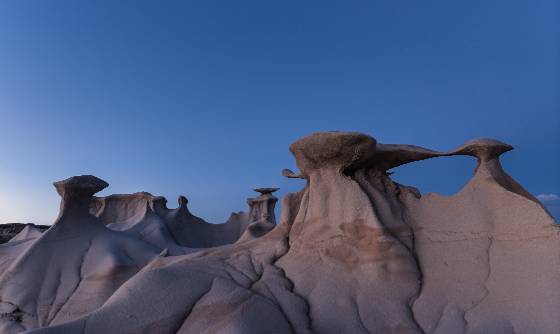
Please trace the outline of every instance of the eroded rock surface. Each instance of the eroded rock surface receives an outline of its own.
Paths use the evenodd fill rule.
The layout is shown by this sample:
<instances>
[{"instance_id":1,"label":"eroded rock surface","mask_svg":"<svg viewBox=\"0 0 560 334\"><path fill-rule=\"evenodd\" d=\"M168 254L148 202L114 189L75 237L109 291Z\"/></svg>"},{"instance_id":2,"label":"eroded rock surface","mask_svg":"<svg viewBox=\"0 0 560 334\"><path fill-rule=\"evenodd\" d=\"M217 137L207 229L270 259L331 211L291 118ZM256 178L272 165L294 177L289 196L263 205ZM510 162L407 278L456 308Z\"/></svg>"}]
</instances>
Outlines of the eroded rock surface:
<instances>
[{"instance_id":1,"label":"eroded rock surface","mask_svg":"<svg viewBox=\"0 0 560 334\"><path fill-rule=\"evenodd\" d=\"M264 190L261 195L247 200L249 212L232 213L227 221L222 224L209 223L203 219L192 214L187 206L188 202L187 198L181 195L178 199L178 206L175 210L167 208L167 200L163 197L144 192L129 194L120 194L94 198L90 205L90 212L94 215L110 229L123 232L163 249L167 249L169 254L173 255L189 253L201 249L220 246L233 243L246 234L257 237L271 230L275 225L274 207L278 199L271 194L278 188L260 188L256 190Z\"/></svg>"},{"instance_id":2,"label":"eroded rock surface","mask_svg":"<svg viewBox=\"0 0 560 334\"><path fill-rule=\"evenodd\" d=\"M89 213L89 203L93 194L107 186L105 182L92 176L79 176L60 181L54 184L61 197L60 213L53 226L37 238L30 242L0 273L0 306L3 316L0 317L0 333L17 333L28 329L52 325L74 319L101 306L122 283L126 281L158 254L158 250L144 242L108 229Z\"/></svg>"},{"instance_id":3,"label":"eroded rock surface","mask_svg":"<svg viewBox=\"0 0 560 334\"><path fill-rule=\"evenodd\" d=\"M513 147L492 139L476 140L444 153L410 145L384 144L360 133L330 132L306 136L290 146L300 172L282 171L285 176L306 179L306 185L301 191L284 196L279 224L275 222L273 189L255 189L262 194L248 201L250 212L233 216L218 228L189 213L186 197L180 197L178 209L166 209L165 199L144 193L91 199L100 182L91 179L62 183L62 215L54 226L35 241L14 241L10 252L0 248L0 265L10 264L0 277L1 321L3 332L10 333L36 328L28 333L441 333L560 333L560 229L540 203L501 168L499 157ZM431 194L422 197L417 189L391 181L388 170L413 161L452 155L472 155L478 162L473 178L454 196ZM137 263L138 271L130 270L124 276L93 274L121 269L120 247L131 242L145 254ZM115 245L88 257L83 245L97 245L100 240ZM182 253L168 250L156 255L152 248L159 250L170 244L189 249L196 248L196 252ZM20 281L41 286L37 289L21 290ZM47 277L48 284L38 284L37 276ZM96 276L96 285L86 278ZM86 294L95 301L86 303ZM47 270L41 263L52 263ZM80 225L80 233L71 229Z\"/></svg>"}]
</instances>

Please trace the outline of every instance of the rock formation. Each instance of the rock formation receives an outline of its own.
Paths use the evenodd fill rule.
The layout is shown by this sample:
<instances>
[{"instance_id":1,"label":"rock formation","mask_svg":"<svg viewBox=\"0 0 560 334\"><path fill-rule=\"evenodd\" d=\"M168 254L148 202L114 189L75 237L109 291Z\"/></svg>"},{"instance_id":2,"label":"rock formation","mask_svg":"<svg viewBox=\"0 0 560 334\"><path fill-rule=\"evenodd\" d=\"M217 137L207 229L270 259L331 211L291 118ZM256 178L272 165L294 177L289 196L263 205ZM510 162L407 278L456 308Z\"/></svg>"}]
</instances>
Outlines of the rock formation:
<instances>
[{"instance_id":1,"label":"rock formation","mask_svg":"<svg viewBox=\"0 0 560 334\"><path fill-rule=\"evenodd\" d=\"M126 281L158 254L158 250L143 242L105 228L96 217L89 214L89 202L94 194L107 186L106 182L91 176L81 176L54 183L55 187L61 197L60 213L53 226L30 244L1 271L0 278L0 308L4 316L0 318L0 333L15 333L28 329L62 323L80 316L94 310L102 305L122 283Z\"/></svg>"},{"instance_id":2,"label":"rock formation","mask_svg":"<svg viewBox=\"0 0 560 334\"><path fill-rule=\"evenodd\" d=\"M0 328L2 333L16 333L31 329L29 333L478 333L560 333L560 281L560 228L537 200L501 169L499 156L513 148L496 140L482 139L467 143L452 151L439 152L415 146L377 143L373 138L359 133L327 132L304 137L290 146L300 172L282 171L285 176L306 179L306 185L301 191L284 196L279 224L275 225L273 189L254 189L262 195L248 200L250 213L235 215L225 224L214 226L189 213L185 197L180 197L178 209L167 209L163 198L143 193L93 198L93 194L105 185L98 178L76 177L56 184L63 199L59 220L44 235L0 245ZM395 183L388 170L418 160L453 155L472 155L478 162L473 178L455 196L422 195L415 188Z\"/></svg>"},{"instance_id":3,"label":"rock formation","mask_svg":"<svg viewBox=\"0 0 560 334\"><path fill-rule=\"evenodd\" d=\"M105 197L95 197L90 204L90 212L97 217L110 229L123 232L163 249L167 249L170 255L189 253L194 250L231 244L240 238L248 228L253 231L262 230L261 234L275 227L274 207L277 199L270 194L278 188L260 188L255 191L261 191L261 195L255 198L248 199L249 213L242 212L232 213L228 221L222 224L212 224L192 214L187 207L188 199L184 196L179 196L177 209L168 209L166 205L167 201L164 197L156 196L143 192L133 194L113 195Z\"/></svg>"}]
</instances>

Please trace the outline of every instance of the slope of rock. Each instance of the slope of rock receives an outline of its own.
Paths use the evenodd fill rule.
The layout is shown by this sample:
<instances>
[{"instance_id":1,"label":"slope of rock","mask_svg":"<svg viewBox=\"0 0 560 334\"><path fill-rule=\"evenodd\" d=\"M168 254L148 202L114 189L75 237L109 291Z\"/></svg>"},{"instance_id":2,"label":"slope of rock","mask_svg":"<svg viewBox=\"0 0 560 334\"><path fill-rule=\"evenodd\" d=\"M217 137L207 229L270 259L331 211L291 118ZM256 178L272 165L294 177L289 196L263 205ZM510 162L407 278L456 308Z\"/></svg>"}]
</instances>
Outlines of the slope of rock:
<instances>
[{"instance_id":1,"label":"slope of rock","mask_svg":"<svg viewBox=\"0 0 560 334\"><path fill-rule=\"evenodd\" d=\"M551 315L550 310L559 308L560 301L560 231L538 201L502 170L498 155L512 148L496 141L483 140L470 143L457 150L457 154L468 154L477 157L478 163L474 176L460 192L450 197L430 194L419 199L411 197L406 198L408 214L414 227L416 244L415 252L418 254L423 274L423 289L413 308L426 333L554 333L560 331L560 318Z\"/></svg>"},{"instance_id":2,"label":"slope of rock","mask_svg":"<svg viewBox=\"0 0 560 334\"><path fill-rule=\"evenodd\" d=\"M74 319L97 308L124 282L158 254L156 249L143 242L108 229L88 212L89 201L94 193L106 187L106 183L92 176L81 176L54 183L62 198L60 213L53 226L45 233L29 242L1 273L0 278L0 333L17 333L26 329L52 325Z\"/></svg>"}]
</instances>

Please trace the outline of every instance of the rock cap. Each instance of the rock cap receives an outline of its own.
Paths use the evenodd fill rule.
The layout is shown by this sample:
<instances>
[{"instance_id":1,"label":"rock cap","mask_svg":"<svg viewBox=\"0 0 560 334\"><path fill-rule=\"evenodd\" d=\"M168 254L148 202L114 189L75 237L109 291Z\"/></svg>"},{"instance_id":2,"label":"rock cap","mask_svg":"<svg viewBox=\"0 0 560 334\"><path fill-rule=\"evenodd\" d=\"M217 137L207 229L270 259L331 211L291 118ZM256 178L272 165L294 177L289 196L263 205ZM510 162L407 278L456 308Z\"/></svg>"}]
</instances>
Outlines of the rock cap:
<instances>
[{"instance_id":1,"label":"rock cap","mask_svg":"<svg viewBox=\"0 0 560 334\"><path fill-rule=\"evenodd\" d=\"M91 197L96 193L106 188L109 184L103 180L91 175L82 175L78 176L75 176L59 181L53 183L58 193L63 199L72 198L87 198Z\"/></svg>"},{"instance_id":2,"label":"rock cap","mask_svg":"<svg viewBox=\"0 0 560 334\"><path fill-rule=\"evenodd\" d=\"M484 161L499 157L500 155L513 149L513 146L505 143L498 140L486 138L480 138L468 142L464 144L460 147L455 150L456 154L460 154L473 156L483 161Z\"/></svg>"},{"instance_id":3,"label":"rock cap","mask_svg":"<svg viewBox=\"0 0 560 334\"><path fill-rule=\"evenodd\" d=\"M376 152L376 140L369 136L360 133L352 132L336 132L323 132L315 133L297 140L290 146L290 150L295 156L297 165L304 175L319 168L330 167L334 167L343 170L358 167L366 162Z\"/></svg>"},{"instance_id":4,"label":"rock cap","mask_svg":"<svg viewBox=\"0 0 560 334\"><path fill-rule=\"evenodd\" d=\"M252 189L256 192L260 193L261 195L270 194L274 192L275 192L281 188L268 187L264 187L262 188L258 188Z\"/></svg>"}]
</instances>

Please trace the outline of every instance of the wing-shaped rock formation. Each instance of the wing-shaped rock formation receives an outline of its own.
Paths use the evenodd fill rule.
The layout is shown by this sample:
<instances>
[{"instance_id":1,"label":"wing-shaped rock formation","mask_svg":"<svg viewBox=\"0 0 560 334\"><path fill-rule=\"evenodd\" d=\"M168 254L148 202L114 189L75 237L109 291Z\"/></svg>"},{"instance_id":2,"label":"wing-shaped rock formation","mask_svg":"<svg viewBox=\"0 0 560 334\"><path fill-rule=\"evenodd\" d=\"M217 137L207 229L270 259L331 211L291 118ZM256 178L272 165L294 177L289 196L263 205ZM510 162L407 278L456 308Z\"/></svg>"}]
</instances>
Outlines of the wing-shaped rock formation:
<instances>
[{"instance_id":1,"label":"wing-shaped rock formation","mask_svg":"<svg viewBox=\"0 0 560 334\"><path fill-rule=\"evenodd\" d=\"M169 235L177 241L209 248L190 254L167 256L163 253L116 289L102 305L96 304L86 310L79 302L67 307L66 312L82 316L58 318L52 308L38 321L31 323L27 314L44 295L61 295L52 291L69 289L63 284L44 286L39 293L27 293L1 277L0 290L4 308L13 308L1 317L15 332L19 329L43 326L28 333L359 333L531 333L558 334L560 319L556 314L560 306L560 229L540 203L501 168L499 156L513 147L490 138L472 141L450 151L439 152L411 145L383 144L368 136L359 133L329 132L310 135L295 142L289 147L301 172L283 171L284 176L307 179L306 186L299 192L286 195L283 200L280 223L275 226L273 189L256 189L262 195L248 201L251 211L220 233L234 233L228 244L188 211L185 198L180 198L178 208L171 211L151 196L150 210L163 220ZM419 160L451 155L469 155L479 160L474 175L461 191L451 197L432 194L421 196L417 189L393 182L387 170ZM110 216L99 211L91 219L132 229L146 217L146 206L142 203L139 216L126 213L126 205L114 208ZM35 273L29 264L10 271L11 275L24 280ZM42 259L57 256L60 240L53 240ZM80 242L65 247L81 254ZM38 243L56 228L60 222L33 243ZM95 224L106 232L102 222Z\"/></svg>"}]
</instances>

